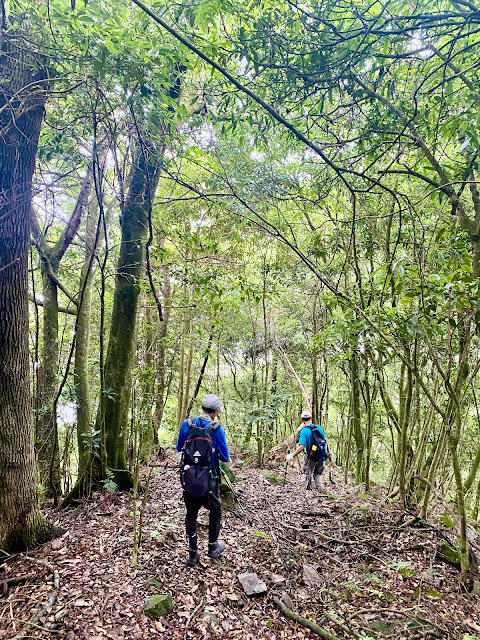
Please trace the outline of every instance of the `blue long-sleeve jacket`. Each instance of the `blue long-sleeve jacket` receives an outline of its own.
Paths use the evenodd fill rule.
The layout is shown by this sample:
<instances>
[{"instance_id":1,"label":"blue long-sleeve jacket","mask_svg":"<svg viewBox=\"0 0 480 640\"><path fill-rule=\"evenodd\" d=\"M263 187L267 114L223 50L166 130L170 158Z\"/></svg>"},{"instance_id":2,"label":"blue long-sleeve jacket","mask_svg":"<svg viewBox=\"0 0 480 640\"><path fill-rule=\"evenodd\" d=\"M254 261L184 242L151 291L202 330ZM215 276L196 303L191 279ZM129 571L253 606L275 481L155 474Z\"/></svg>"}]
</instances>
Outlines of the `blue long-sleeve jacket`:
<instances>
[{"instance_id":1,"label":"blue long-sleeve jacket","mask_svg":"<svg viewBox=\"0 0 480 640\"><path fill-rule=\"evenodd\" d=\"M227 445L225 432L221 424L213 433L213 438L215 453L218 459L224 462L228 462L230 458L229 450ZM184 420L181 426L178 439L176 446L177 451L181 451L188 437L190 429L189 428L186 420ZM206 419L203 416L195 418L196 426L202 428L208 428L211 421Z\"/></svg>"}]
</instances>

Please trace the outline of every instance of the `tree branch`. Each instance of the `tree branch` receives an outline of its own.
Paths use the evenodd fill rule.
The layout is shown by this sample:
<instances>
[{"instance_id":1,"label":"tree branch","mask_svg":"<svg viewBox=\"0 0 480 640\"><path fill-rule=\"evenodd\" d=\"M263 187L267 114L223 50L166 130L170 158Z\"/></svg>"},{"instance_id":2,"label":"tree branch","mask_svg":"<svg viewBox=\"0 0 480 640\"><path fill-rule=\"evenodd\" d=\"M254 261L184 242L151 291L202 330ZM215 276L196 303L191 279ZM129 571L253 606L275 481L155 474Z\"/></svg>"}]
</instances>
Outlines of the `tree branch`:
<instances>
[{"instance_id":1,"label":"tree branch","mask_svg":"<svg viewBox=\"0 0 480 640\"><path fill-rule=\"evenodd\" d=\"M318 625L310 620L302 617L294 612L285 605L279 598L275 597L274 602L284 616L296 622L309 629L319 636L327 640L339 640L338 637L323 629Z\"/></svg>"}]
</instances>

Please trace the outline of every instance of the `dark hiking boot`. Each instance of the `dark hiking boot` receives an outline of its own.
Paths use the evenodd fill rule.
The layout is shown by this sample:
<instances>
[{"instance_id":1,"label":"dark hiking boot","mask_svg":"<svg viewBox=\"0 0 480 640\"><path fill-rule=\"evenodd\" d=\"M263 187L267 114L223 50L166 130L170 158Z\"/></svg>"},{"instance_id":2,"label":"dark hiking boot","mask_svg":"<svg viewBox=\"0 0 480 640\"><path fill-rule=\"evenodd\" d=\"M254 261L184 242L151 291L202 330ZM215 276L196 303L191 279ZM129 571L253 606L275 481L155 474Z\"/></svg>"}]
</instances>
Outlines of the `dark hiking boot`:
<instances>
[{"instance_id":1,"label":"dark hiking boot","mask_svg":"<svg viewBox=\"0 0 480 640\"><path fill-rule=\"evenodd\" d=\"M208 556L212 558L218 558L222 554L225 549L225 544L222 540L218 540L214 543L209 543L209 545Z\"/></svg>"},{"instance_id":2,"label":"dark hiking boot","mask_svg":"<svg viewBox=\"0 0 480 640\"><path fill-rule=\"evenodd\" d=\"M199 562L200 556L199 552L195 550L190 550L186 562L187 566L192 567L196 565Z\"/></svg>"}]
</instances>

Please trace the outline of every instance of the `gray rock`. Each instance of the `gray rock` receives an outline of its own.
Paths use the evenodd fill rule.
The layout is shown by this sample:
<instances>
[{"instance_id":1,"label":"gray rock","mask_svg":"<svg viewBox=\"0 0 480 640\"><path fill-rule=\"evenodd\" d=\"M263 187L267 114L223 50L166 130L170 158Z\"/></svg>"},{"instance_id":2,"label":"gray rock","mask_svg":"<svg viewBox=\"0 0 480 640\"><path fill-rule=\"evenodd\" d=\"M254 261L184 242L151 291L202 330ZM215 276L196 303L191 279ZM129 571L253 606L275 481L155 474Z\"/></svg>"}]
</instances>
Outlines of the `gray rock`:
<instances>
[{"instance_id":1,"label":"gray rock","mask_svg":"<svg viewBox=\"0 0 480 640\"><path fill-rule=\"evenodd\" d=\"M285 606L291 610L293 610L293 603L288 593L284 591L282 591L282 595L281 599Z\"/></svg>"},{"instance_id":2,"label":"gray rock","mask_svg":"<svg viewBox=\"0 0 480 640\"><path fill-rule=\"evenodd\" d=\"M305 583L308 587L312 587L321 580L321 577L317 571L315 566L306 564L303 564L303 579Z\"/></svg>"},{"instance_id":3,"label":"gray rock","mask_svg":"<svg viewBox=\"0 0 480 640\"><path fill-rule=\"evenodd\" d=\"M154 595L147 598L144 607L145 613L153 618L159 618L168 614L173 611L173 604L171 595L167 594L162 595Z\"/></svg>"},{"instance_id":4,"label":"gray rock","mask_svg":"<svg viewBox=\"0 0 480 640\"><path fill-rule=\"evenodd\" d=\"M267 588L264 582L259 581L258 577L256 573L244 573L237 576L247 596L252 596L261 595L267 592Z\"/></svg>"},{"instance_id":5,"label":"gray rock","mask_svg":"<svg viewBox=\"0 0 480 640\"><path fill-rule=\"evenodd\" d=\"M56 622L57 621L58 622L62 620L67 615L68 611L66 608L63 608L56 612L54 616Z\"/></svg>"}]
</instances>

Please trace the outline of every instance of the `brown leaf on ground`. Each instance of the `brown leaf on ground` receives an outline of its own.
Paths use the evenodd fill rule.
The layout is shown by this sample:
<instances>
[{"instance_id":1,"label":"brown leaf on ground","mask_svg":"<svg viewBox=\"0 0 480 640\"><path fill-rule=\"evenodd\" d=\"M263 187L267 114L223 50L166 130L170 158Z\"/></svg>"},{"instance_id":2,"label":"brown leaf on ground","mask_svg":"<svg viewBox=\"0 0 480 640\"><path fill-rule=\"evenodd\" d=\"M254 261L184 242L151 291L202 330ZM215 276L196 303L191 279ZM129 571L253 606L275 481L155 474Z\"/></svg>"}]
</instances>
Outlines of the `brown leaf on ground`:
<instances>
[{"instance_id":1,"label":"brown leaf on ground","mask_svg":"<svg viewBox=\"0 0 480 640\"><path fill-rule=\"evenodd\" d=\"M207 558L207 527L199 527L200 564L192 569L186 568L185 513L174 455L167 458L168 466L156 468L144 515L144 536L136 567L132 567L132 495L125 494L106 495L98 492L76 509L51 515L67 533L29 554L52 563L59 571L60 589L56 603L38 626L29 628L28 637L40 640L97 638L115 640L206 640L221 635L228 640L313 640L313 633L281 615L273 602L273 596L282 597L286 605L301 616L313 620L341 640L368 635L384 640L384 632L370 630L372 622L381 621L384 629L393 629L398 640L409 639L421 633L427 638L442 637L448 640L460 640L480 631L479 599L459 590L458 572L434 558L438 542L447 532L428 527L398 528L403 516L397 505L388 503L380 489L367 498L356 488L325 482L327 496L304 491L300 472L289 467L288 476L293 484L281 486L266 485L257 470L243 468L237 473L245 478L235 485L242 497L241 504L223 510L222 537L228 545L221 561ZM39 565L32 576L32 566L20 556L10 558L0 573L0 580L25 575L27 580L10 584L7 592L0 600L0 639L11 639L48 599L53 587L51 574ZM143 605L149 595L170 593L173 599L174 612L156 621L145 620ZM254 573L269 586L268 594L260 599L247 599L237 578L240 573ZM306 573L316 581L304 581L304 565L313 568ZM202 511L203 522L208 523L208 514ZM334 611L334 620L325 616Z\"/></svg>"}]
</instances>

